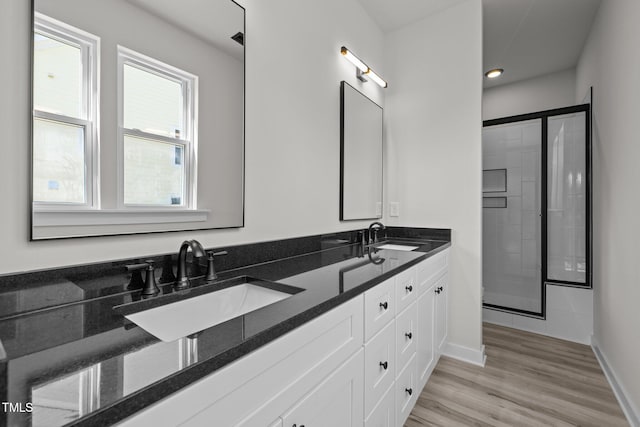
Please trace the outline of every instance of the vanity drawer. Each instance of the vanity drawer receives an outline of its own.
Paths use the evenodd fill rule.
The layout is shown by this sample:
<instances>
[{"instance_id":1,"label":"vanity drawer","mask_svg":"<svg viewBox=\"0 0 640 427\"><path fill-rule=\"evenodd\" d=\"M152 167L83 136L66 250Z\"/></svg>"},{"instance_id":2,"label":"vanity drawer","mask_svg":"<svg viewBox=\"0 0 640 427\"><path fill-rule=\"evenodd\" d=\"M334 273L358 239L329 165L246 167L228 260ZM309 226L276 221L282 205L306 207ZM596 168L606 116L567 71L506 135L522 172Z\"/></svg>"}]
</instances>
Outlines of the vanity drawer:
<instances>
[{"instance_id":1,"label":"vanity drawer","mask_svg":"<svg viewBox=\"0 0 640 427\"><path fill-rule=\"evenodd\" d=\"M403 272L396 276L395 291L396 289L396 312L399 313L416 300L417 293L418 290L416 286L416 273L417 269L414 267Z\"/></svg>"},{"instance_id":2,"label":"vanity drawer","mask_svg":"<svg viewBox=\"0 0 640 427\"><path fill-rule=\"evenodd\" d=\"M391 278L372 288L367 291L364 298L365 303L364 312L364 328L365 342L375 335L379 331L390 321L395 317L395 278Z\"/></svg>"},{"instance_id":3,"label":"vanity drawer","mask_svg":"<svg viewBox=\"0 0 640 427\"><path fill-rule=\"evenodd\" d=\"M420 392L417 387L415 364L416 360L415 355L401 373L395 383L396 395L396 408L397 426L403 426L411 411Z\"/></svg>"},{"instance_id":4,"label":"vanity drawer","mask_svg":"<svg viewBox=\"0 0 640 427\"><path fill-rule=\"evenodd\" d=\"M416 279L418 291L418 295L420 295L432 286L435 281L446 272L448 264L449 249L445 249L445 250L423 261L416 266Z\"/></svg>"},{"instance_id":5,"label":"vanity drawer","mask_svg":"<svg viewBox=\"0 0 640 427\"><path fill-rule=\"evenodd\" d=\"M365 421L365 427L395 427L395 389L392 385L386 392L384 396Z\"/></svg>"},{"instance_id":6,"label":"vanity drawer","mask_svg":"<svg viewBox=\"0 0 640 427\"><path fill-rule=\"evenodd\" d=\"M395 321L396 329L396 372L398 376L403 369L404 369L409 361L416 351L417 312L416 303L413 303L403 312L397 316Z\"/></svg>"},{"instance_id":7,"label":"vanity drawer","mask_svg":"<svg viewBox=\"0 0 640 427\"><path fill-rule=\"evenodd\" d=\"M364 403L365 409L364 414L368 415L384 394L387 389L393 384L396 363L395 358L395 323L393 320L365 345L364 386L364 392L365 396Z\"/></svg>"}]
</instances>

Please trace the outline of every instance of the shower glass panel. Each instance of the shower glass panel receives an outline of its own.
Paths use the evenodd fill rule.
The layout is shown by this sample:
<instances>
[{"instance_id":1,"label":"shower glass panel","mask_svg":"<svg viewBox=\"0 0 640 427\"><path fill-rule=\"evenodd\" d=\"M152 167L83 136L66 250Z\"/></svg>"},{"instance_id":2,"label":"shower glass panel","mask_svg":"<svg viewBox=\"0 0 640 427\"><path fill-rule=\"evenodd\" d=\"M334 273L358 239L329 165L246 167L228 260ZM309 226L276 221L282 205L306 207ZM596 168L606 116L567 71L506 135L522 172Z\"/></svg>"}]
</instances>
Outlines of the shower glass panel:
<instances>
[{"instance_id":1,"label":"shower glass panel","mask_svg":"<svg viewBox=\"0 0 640 427\"><path fill-rule=\"evenodd\" d=\"M548 117L547 151L547 282L584 285L587 281L587 214L586 135L586 111Z\"/></svg>"},{"instance_id":2,"label":"shower glass panel","mask_svg":"<svg viewBox=\"0 0 640 427\"><path fill-rule=\"evenodd\" d=\"M483 171L506 169L506 192L483 193L483 278L484 294L483 301L485 305L534 314L541 314L543 294L541 271L541 205L542 183L541 163L542 153L542 119L530 120L484 127L482 140L483 156ZM488 198L505 197L507 202L502 204L490 203Z\"/></svg>"}]
</instances>

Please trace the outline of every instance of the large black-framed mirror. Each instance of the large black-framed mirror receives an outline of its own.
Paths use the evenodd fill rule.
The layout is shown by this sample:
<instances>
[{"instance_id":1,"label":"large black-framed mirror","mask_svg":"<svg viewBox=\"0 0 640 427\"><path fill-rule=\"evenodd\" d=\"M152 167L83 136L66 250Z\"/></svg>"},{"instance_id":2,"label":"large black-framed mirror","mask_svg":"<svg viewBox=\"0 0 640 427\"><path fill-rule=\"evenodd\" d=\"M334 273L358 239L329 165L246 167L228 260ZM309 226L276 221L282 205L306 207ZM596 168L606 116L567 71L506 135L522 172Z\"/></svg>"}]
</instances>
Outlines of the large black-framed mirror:
<instances>
[{"instance_id":1,"label":"large black-framed mirror","mask_svg":"<svg viewBox=\"0 0 640 427\"><path fill-rule=\"evenodd\" d=\"M383 177L383 108L343 80L341 86L341 100L340 141L341 153L340 160L341 164L340 173L340 220L350 220L377 219L382 217Z\"/></svg>"},{"instance_id":2,"label":"large black-framed mirror","mask_svg":"<svg viewBox=\"0 0 640 427\"><path fill-rule=\"evenodd\" d=\"M243 7L229 0L33 0L32 94L33 98L31 187L32 217L31 240L239 227L244 226L244 50L245 12Z\"/></svg>"}]
</instances>

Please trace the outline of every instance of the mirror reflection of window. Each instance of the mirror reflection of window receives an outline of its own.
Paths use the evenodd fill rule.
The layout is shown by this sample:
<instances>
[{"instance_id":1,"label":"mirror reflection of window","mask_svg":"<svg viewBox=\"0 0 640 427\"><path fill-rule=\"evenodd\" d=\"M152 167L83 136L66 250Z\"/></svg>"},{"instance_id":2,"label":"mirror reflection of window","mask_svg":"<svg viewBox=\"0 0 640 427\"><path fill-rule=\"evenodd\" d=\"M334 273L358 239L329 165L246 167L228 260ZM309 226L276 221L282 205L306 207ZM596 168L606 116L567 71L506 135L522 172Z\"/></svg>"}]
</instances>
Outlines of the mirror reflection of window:
<instances>
[{"instance_id":1,"label":"mirror reflection of window","mask_svg":"<svg viewBox=\"0 0 640 427\"><path fill-rule=\"evenodd\" d=\"M195 94L197 90L197 76L119 46L119 60L122 82L119 102L121 109L123 164L123 206L145 206L195 208L195 201L190 190L195 187L194 176L196 115Z\"/></svg>"},{"instance_id":2,"label":"mirror reflection of window","mask_svg":"<svg viewBox=\"0 0 640 427\"><path fill-rule=\"evenodd\" d=\"M97 109L95 92L97 59L96 52L99 41L97 37L41 14L36 14L34 26L33 89L33 199L38 207L43 208L62 205L67 208L90 207L94 204L92 182L92 154L97 141L94 124Z\"/></svg>"},{"instance_id":3,"label":"mirror reflection of window","mask_svg":"<svg viewBox=\"0 0 640 427\"><path fill-rule=\"evenodd\" d=\"M98 409L100 404L101 365L97 364L79 372L33 388L32 393L32 402L33 406L32 417L32 427L49 427L62 426Z\"/></svg>"},{"instance_id":4,"label":"mirror reflection of window","mask_svg":"<svg viewBox=\"0 0 640 427\"><path fill-rule=\"evenodd\" d=\"M198 358L198 340L196 336L181 338L170 343L158 342L122 355L101 362L71 374L66 374L45 383L34 385L31 390L31 400L33 407L31 417L32 427L53 427L62 426L112 403L124 396L129 395L197 362Z\"/></svg>"},{"instance_id":5,"label":"mirror reflection of window","mask_svg":"<svg viewBox=\"0 0 640 427\"><path fill-rule=\"evenodd\" d=\"M33 55L32 185L31 240L239 227L244 225L244 48L233 36L244 33L244 9L232 0L184 0L178 8L175 1L121 0L100 1L72 0L34 0L33 5L34 32Z\"/></svg>"}]
</instances>

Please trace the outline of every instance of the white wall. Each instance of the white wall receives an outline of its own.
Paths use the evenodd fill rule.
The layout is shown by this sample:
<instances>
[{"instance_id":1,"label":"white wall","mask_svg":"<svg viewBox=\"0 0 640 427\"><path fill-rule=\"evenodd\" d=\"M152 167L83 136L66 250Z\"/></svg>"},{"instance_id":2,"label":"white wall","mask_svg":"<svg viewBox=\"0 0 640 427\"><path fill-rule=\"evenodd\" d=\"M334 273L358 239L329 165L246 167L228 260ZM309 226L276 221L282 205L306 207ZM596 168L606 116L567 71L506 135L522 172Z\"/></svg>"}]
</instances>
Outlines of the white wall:
<instances>
[{"instance_id":1,"label":"white wall","mask_svg":"<svg viewBox=\"0 0 640 427\"><path fill-rule=\"evenodd\" d=\"M575 69L570 69L517 82L493 87L483 90L483 120L493 119L569 106L575 104Z\"/></svg>"},{"instance_id":2,"label":"white wall","mask_svg":"<svg viewBox=\"0 0 640 427\"><path fill-rule=\"evenodd\" d=\"M546 320L539 319L483 308L483 321L541 334L588 345L591 343L591 336L593 332L593 291L589 289L576 288L564 286L546 285Z\"/></svg>"},{"instance_id":3,"label":"white wall","mask_svg":"<svg viewBox=\"0 0 640 427\"><path fill-rule=\"evenodd\" d=\"M607 0L602 3L577 68L576 100L580 100L592 85L594 89L593 102L593 155L594 284L594 343L600 350L635 412L635 423L640 426L640 270L638 266L640 223L638 217L640 202L636 187L640 180L640 145L638 141L638 114L640 110L640 55L635 42L640 39L638 20L640 16L640 3L636 0Z\"/></svg>"},{"instance_id":4,"label":"white wall","mask_svg":"<svg viewBox=\"0 0 640 427\"><path fill-rule=\"evenodd\" d=\"M362 90L377 103L383 105L383 90L370 83L363 85L356 80L354 68L338 52L343 44L351 48L383 76L383 35L356 0L329 0L320 2L288 0L244 0L240 3L246 7L246 168L245 229L235 229L29 242L29 125L30 121L29 80L30 2L3 0L0 7L0 50L6 60L1 68L0 127L4 132L0 144L5 160L0 168L0 179L3 201L0 211L0 274L176 251L180 242L186 238L196 238L206 246L218 246L321 233L367 226L371 221L339 222L339 86L342 79Z\"/></svg>"},{"instance_id":5,"label":"white wall","mask_svg":"<svg viewBox=\"0 0 640 427\"><path fill-rule=\"evenodd\" d=\"M479 354L482 346L481 317L481 171L482 14L480 1L468 0L413 24L388 34L385 43L385 58L388 70L383 76L390 81L386 101L386 149L388 177L388 201L400 203L400 216L388 219L389 224L452 228L452 237L449 333L449 341Z\"/></svg>"}]
</instances>

